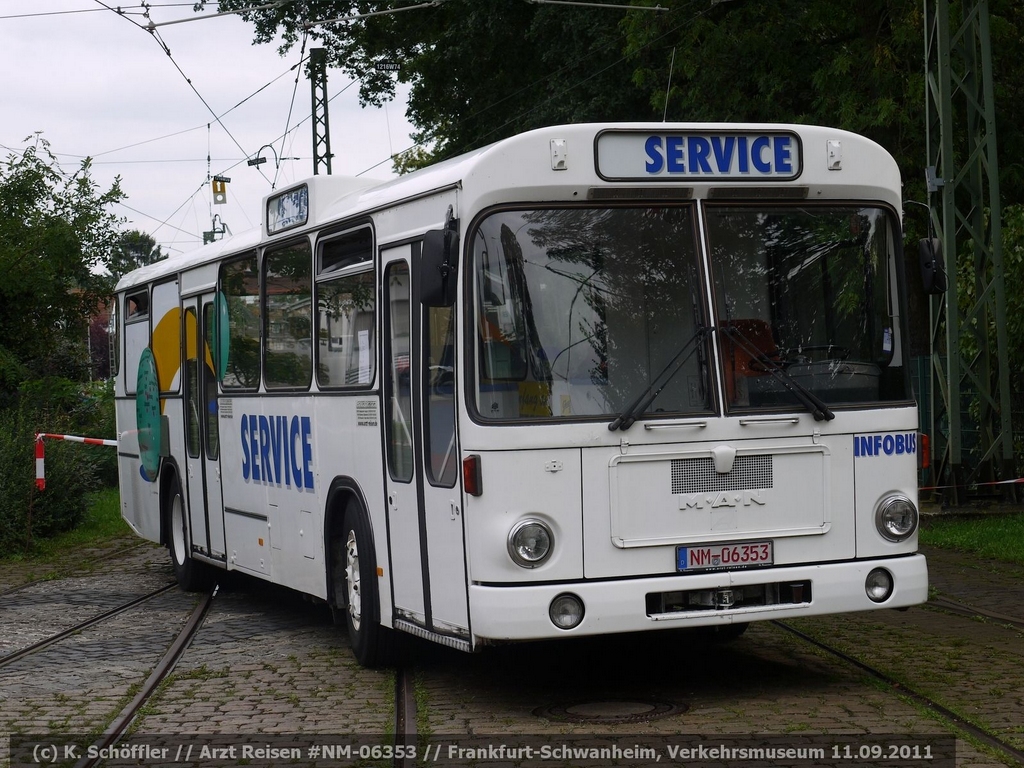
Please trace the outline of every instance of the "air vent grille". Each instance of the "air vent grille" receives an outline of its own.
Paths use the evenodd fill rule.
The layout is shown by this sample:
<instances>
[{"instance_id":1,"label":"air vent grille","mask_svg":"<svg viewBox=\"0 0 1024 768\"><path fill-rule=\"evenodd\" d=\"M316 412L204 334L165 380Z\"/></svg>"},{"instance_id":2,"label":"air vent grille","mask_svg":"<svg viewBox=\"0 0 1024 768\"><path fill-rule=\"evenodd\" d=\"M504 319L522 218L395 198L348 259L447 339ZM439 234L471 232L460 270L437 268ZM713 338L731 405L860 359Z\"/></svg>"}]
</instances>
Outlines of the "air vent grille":
<instances>
[{"instance_id":1,"label":"air vent grille","mask_svg":"<svg viewBox=\"0 0 1024 768\"><path fill-rule=\"evenodd\" d=\"M676 459L671 461L671 493L679 494L702 493L741 490L768 489L773 488L773 457L769 454L755 456L736 456L731 473L719 474L715 469L712 457L705 457L686 459Z\"/></svg>"}]
</instances>

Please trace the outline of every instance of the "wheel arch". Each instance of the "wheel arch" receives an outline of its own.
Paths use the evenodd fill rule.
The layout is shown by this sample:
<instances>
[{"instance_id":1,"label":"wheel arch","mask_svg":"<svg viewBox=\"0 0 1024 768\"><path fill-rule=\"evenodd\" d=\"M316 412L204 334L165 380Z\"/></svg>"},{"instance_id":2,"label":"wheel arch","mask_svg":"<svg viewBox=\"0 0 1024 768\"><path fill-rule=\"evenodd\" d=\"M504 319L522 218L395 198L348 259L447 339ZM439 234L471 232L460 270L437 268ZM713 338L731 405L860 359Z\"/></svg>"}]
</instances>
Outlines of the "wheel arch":
<instances>
[{"instance_id":1,"label":"wheel arch","mask_svg":"<svg viewBox=\"0 0 1024 768\"><path fill-rule=\"evenodd\" d=\"M344 550L344 516L350 504L356 504L356 513L362 516L376 564L376 538L369 514L369 508L365 496L356 480L349 476L339 476L333 480L328 491L324 514L324 541L326 566L325 573L328 605L340 607L344 604L338 602L337 589L335 552ZM372 606L374 620L380 622L380 601L376 600Z\"/></svg>"},{"instance_id":2,"label":"wheel arch","mask_svg":"<svg viewBox=\"0 0 1024 768\"><path fill-rule=\"evenodd\" d=\"M165 546L169 544L170 526L170 500L176 486L181 489L184 514L188 517L188 502L182 482L180 470L173 458L166 458L162 461L159 476L160 540L160 544Z\"/></svg>"}]
</instances>

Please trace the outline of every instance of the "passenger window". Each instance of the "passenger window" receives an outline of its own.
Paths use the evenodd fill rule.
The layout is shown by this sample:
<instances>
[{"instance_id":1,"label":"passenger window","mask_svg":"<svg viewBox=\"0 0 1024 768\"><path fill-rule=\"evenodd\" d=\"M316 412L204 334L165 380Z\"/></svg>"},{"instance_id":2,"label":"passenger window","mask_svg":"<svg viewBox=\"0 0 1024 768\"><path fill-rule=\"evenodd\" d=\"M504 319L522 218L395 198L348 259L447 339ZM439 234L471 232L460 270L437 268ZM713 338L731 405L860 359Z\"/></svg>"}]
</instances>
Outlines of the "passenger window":
<instances>
[{"instance_id":1,"label":"passenger window","mask_svg":"<svg viewBox=\"0 0 1024 768\"><path fill-rule=\"evenodd\" d=\"M224 375L222 384L225 389L255 389L259 383L260 361L260 333L261 321L257 256L253 253L243 258L223 264L220 273L221 289L227 303L228 329L228 344L225 353Z\"/></svg>"},{"instance_id":2,"label":"passenger window","mask_svg":"<svg viewBox=\"0 0 1024 768\"><path fill-rule=\"evenodd\" d=\"M409 267L404 261L389 265L386 281L385 307L387 324L386 375L389 392L385 404L388 436L388 468L393 479L402 482L411 482L413 476L412 405L412 394L410 370L410 351L411 325L409 283Z\"/></svg>"},{"instance_id":3,"label":"passenger window","mask_svg":"<svg viewBox=\"0 0 1024 768\"><path fill-rule=\"evenodd\" d=\"M264 259L265 323L265 380L267 388L304 388L309 386L312 371L311 256L309 242L302 241L266 254Z\"/></svg>"},{"instance_id":4,"label":"passenger window","mask_svg":"<svg viewBox=\"0 0 1024 768\"><path fill-rule=\"evenodd\" d=\"M363 227L322 243L319 248L317 298L317 381L320 388L367 387L373 383L375 374L376 342L375 334L376 286L372 264L372 233L369 227Z\"/></svg>"}]
</instances>

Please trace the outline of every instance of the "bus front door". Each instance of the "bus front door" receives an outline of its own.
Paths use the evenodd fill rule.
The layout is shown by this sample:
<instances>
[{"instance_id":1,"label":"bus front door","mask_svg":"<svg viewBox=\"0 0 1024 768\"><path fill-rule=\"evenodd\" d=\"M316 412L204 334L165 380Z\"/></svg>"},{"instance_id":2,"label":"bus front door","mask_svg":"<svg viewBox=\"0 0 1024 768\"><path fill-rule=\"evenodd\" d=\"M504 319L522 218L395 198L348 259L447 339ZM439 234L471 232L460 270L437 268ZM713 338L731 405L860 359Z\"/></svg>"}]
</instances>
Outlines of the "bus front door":
<instances>
[{"instance_id":1,"label":"bus front door","mask_svg":"<svg viewBox=\"0 0 1024 768\"><path fill-rule=\"evenodd\" d=\"M385 297L385 354L384 387L387 458L387 495L393 594L396 618L411 621L427 630L459 638L469 638L468 597L456 427L454 349L455 320L453 308L420 308L410 277L410 261L418 243L383 252Z\"/></svg>"},{"instance_id":2,"label":"bus front door","mask_svg":"<svg viewBox=\"0 0 1024 768\"><path fill-rule=\"evenodd\" d=\"M213 293L199 299L188 299L184 302L186 361L185 398L186 462L191 540L193 550L215 559L225 559L225 541L221 482L217 387L213 358L214 306Z\"/></svg>"}]
</instances>

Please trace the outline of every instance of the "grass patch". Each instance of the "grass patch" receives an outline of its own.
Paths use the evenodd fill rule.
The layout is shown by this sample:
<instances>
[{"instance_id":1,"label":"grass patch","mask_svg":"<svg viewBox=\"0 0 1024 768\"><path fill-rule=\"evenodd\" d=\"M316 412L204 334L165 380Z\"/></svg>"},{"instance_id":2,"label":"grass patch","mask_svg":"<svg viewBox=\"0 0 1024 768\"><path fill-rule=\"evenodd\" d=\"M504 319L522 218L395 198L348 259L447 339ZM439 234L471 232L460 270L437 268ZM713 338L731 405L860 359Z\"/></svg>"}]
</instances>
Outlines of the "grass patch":
<instances>
[{"instance_id":1,"label":"grass patch","mask_svg":"<svg viewBox=\"0 0 1024 768\"><path fill-rule=\"evenodd\" d=\"M964 552L974 553L986 558L1024 565L1024 512L1006 513L987 513L969 516L952 514L931 516L924 518L919 540L924 544Z\"/></svg>"},{"instance_id":2,"label":"grass patch","mask_svg":"<svg viewBox=\"0 0 1024 768\"><path fill-rule=\"evenodd\" d=\"M16 553L0 554L0 561L15 562L43 562L59 559L70 553L85 547L99 545L111 540L132 535L130 529L121 517L119 492L117 488L108 488L88 494L87 509L83 522L74 529L50 539L38 539L33 542L33 550L27 553Z\"/></svg>"}]
</instances>

